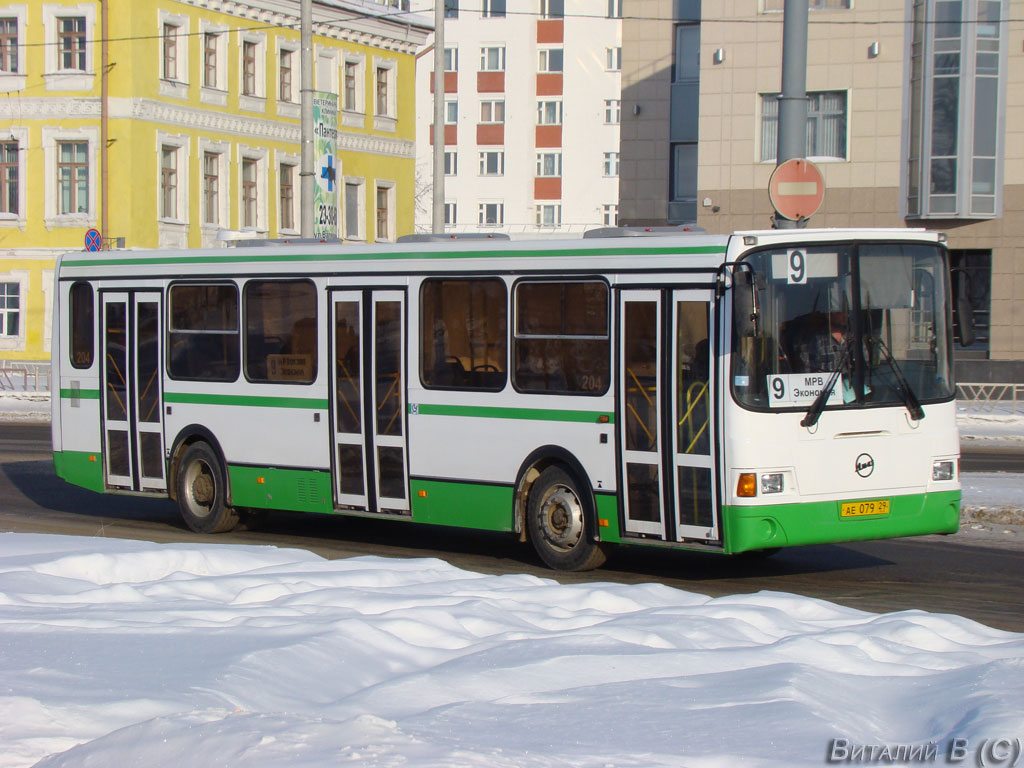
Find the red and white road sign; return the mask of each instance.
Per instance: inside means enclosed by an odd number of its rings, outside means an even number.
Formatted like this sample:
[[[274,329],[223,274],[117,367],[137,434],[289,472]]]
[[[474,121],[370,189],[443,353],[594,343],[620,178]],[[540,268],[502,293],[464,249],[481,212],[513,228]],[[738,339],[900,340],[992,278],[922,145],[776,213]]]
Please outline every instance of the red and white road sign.
[[[770,177],[769,186],[769,196],[773,207],[780,216],[794,221],[810,217],[817,211],[823,201],[824,191],[824,181],[820,170],[810,161],[800,158],[793,158],[777,166]]]

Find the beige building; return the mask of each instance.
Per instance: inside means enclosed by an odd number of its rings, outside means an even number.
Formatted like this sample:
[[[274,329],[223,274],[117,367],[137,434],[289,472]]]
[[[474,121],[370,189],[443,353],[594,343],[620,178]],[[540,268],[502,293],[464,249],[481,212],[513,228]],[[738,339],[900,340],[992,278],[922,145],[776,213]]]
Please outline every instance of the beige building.
[[[924,227],[948,233],[957,289],[970,294],[979,335],[976,345],[957,352],[960,381],[1024,381],[1024,58],[1020,2],[1009,0],[810,0],[807,77],[808,107],[808,156],[820,167],[827,187],[821,209],[808,222],[813,227],[866,226]],[[776,154],[777,100],[781,77],[783,0],[729,0],[701,5],[700,0],[638,0],[623,16],[620,221],[631,224],[695,223],[713,233],[770,226],[772,211],[767,189]]]

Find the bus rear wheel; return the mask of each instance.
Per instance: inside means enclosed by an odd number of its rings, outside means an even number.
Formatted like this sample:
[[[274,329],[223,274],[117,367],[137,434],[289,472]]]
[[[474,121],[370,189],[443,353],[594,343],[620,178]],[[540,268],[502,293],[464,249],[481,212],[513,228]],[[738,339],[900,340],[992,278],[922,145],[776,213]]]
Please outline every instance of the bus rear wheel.
[[[527,509],[527,525],[531,541],[540,558],[552,569],[571,571],[591,570],[603,564],[606,559],[606,553],[600,544],[591,541],[584,501],[573,478],[561,467],[553,466],[544,470],[537,479],[530,490]]]
[[[177,500],[183,520],[190,529],[199,533],[219,533],[233,530],[239,519],[235,510],[226,505],[226,485],[224,468],[213,449],[206,442],[198,442],[189,446],[182,457],[176,479]]]

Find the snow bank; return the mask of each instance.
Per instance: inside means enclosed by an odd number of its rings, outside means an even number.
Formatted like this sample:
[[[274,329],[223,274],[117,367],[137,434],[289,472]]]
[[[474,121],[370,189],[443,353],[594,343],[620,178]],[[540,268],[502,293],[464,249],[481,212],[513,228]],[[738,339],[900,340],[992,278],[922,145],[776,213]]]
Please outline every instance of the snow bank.
[[[995,630],[960,617],[913,611],[876,615],[808,598],[769,592],[712,599],[658,585],[560,584],[526,575],[489,576],[460,570],[436,559],[396,560],[372,557],[327,561],[305,551],[249,546],[186,545],[20,534],[0,534],[0,766],[91,766],[326,766],[537,767],[822,765],[832,738],[869,745],[948,743],[950,739],[980,740],[1024,735],[1024,636]]]

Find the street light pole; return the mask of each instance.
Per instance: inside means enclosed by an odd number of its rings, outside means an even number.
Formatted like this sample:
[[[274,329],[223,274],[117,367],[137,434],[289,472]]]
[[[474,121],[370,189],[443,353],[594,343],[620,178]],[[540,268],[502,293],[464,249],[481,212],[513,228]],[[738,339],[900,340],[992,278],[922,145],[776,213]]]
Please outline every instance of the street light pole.
[[[784,11],[781,94],[779,98],[778,115],[777,166],[792,158],[803,158],[806,153],[807,97],[806,90],[807,47],[809,4],[808,0],[785,0]],[[781,229],[797,228],[801,223],[787,219],[776,213],[773,219],[773,227]]]

